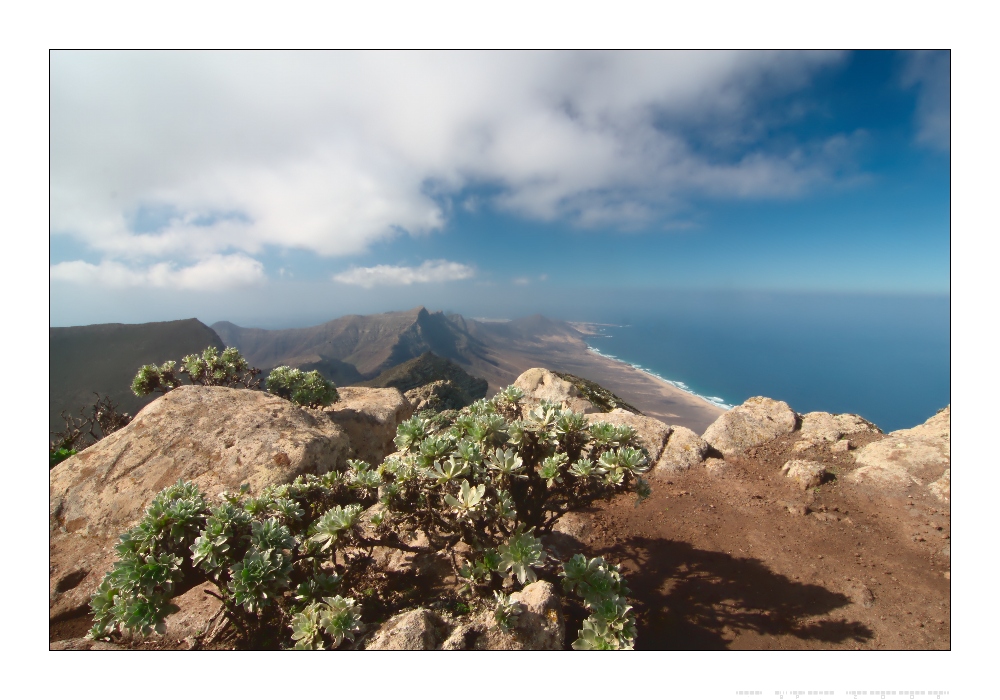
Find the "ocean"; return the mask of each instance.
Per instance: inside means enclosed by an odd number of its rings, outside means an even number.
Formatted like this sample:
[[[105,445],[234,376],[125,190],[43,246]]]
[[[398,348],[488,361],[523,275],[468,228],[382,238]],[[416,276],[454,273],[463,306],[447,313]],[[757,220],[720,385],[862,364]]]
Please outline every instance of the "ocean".
[[[598,335],[586,338],[592,350],[632,365],[724,407],[738,405],[751,396],[765,396],[785,401],[799,413],[817,411],[857,413],[887,432],[920,424],[950,402],[950,300],[946,297],[902,297],[846,295],[729,295],[665,302],[661,308],[603,315]]]

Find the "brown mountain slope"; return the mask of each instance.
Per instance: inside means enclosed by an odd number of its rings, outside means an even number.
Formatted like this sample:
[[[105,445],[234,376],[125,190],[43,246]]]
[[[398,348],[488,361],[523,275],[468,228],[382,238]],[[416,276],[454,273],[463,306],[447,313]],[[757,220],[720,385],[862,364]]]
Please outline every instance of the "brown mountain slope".
[[[353,365],[362,376],[371,378],[388,369],[429,351],[467,366],[482,351],[479,343],[440,312],[430,313],[422,306],[408,311],[361,316],[354,315],[342,317],[317,326],[297,329],[269,330],[239,327],[228,322],[218,322],[212,326],[228,344],[238,347],[252,364],[265,369],[284,364],[300,367],[310,365],[321,368],[323,363],[333,360]]]
[[[109,396],[119,404],[119,410],[134,414],[159,395],[143,398],[134,396],[129,387],[140,365],[153,363],[160,364],[169,360],[179,361],[184,355],[202,351],[211,345],[221,349],[226,346],[216,332],[196,319],[175,321],[140,324],[106,324],[50,328],[50,431],[63,430],[64,422],[60,417],[61,410],[76,415],[80,407],[93,405],[96,398],[93,392]]]
[[[505,322],[481,322],[455,314],[429,313],[423,306],[409,311],[362,316],[346,316],[309,328],[274,330],[243,328],[224,321],[212,326],[227,343],[239,348],[252,364],[264,370],[283,364],[309,369],[318,369],[341,386],[369,378],[429,351],[454,362],[471,375],[488,380],[488,396],[513,383],[520,374],[533,367],[545,367],[599,383],[613,393],[627,398],[640,412],[672,424],[683,425],[700,433],[721,413],[721,409],[621,363],[590,353],[583,333],[571,324],[537,315]],[[352,379],[351,364],[362,376]]]

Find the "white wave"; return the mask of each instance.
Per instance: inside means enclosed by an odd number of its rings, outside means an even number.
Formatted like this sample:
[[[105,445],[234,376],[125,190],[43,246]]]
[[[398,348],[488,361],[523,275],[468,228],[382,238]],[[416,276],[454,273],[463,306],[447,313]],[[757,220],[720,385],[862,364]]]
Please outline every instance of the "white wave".
[[[721,397],[701,395],[691,390],[684,382],[676,380],[671,380],[651,370],[644,368],[640,365],[623,360],[609,353],[603,352],[588,345],[588,350],[599,356],[616,361],[629,366],[645,374],[670,385],[684,392],[701,399],[724,410],[732,409],[734,406],[726,402]]]

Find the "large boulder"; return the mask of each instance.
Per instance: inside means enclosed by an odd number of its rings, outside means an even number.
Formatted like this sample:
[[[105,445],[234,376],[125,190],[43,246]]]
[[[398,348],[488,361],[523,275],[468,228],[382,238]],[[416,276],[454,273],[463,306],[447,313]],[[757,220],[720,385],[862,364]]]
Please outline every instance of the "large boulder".
[[[752,397],[739,406],[734,407],[722,415],[711,424],[702,437],[712,447],[726,456],[734,456],[749,448],[757,446],[794,431],[798,426],[798,416],[784,401],[778,401],[765,397]]]
[[[594,413],[587,415],[588,422],[592,425],[599,422],[607,422],[617,426],[622,425],[629,425],[637,431],[636,441],[647,451],[650,466],[657,464],[666,442],[672,431],[672,427],[654,418],[635,414],[620,408],[616,408],[611,413]]]
[[[394,441],[398,424],[412,416],[413,408],[399,390],[395,388],[343,387],[337,389],[341,399],[324,410],[327,417],[342,428],[349,436],[354,458],[365,461],[374,466],[379,465],[386,456],[396,450]]]
[[[342,467],[351,453],[347,433],[320,411],[305,409],[265,392],[219,387],[181,386],[146,406],[129,425],[54,467],[50,473],[50,620],[73,618],[87,611],[89,598],[116,557],[113,548],[120,534],[140,521],[149,502],[159,491],[181,479],[193,482],[210,497],[248,483],[253,494],[270,485],[285,483],[304,473],[321,473]]]
[[[704,460],[709,448],[709,444],[693,431],[685,427],[673,425],[659,460],[655,464],[654,472],[672,473],[683,472]]]
[[[543,400],[561,404],[564,408],[568,408],[581,413],[595,413],[599,410],[588,400],[582,397],[578,389],[571,383],[559,377],[555,373],[543,368],[533,368],[525,371],[515,380],[514,385],[524,392],[524,401],[529,407],[537,404]]]
[[[939,412],[923,424],[914,428],[895,431],[880,440],[868,444],[854,453],[858,468],[846,477],[849,482],[887,489],[906,489],[914,485],[925,486],[940,479],[950,467],[950,406]],[[945,482],[935,488],[940,491]]]
[[[845,435],[860,433],[881,434],[881,430],[874,424],[855,414],[833,414],[825,412],[811,412],[802,415],[800,433],[803,438],[821,442],[835,443]]]

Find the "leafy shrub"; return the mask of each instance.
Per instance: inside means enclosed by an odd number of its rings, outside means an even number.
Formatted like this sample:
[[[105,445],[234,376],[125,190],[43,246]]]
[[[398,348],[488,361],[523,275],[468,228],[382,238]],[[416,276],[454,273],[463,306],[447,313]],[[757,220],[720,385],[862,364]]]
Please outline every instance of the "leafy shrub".
[[[200,354],[187,355],[182,359],[180,368],[175,371],[176,362],[170,360],[159,366],[151,364],[140,367],[132,383],[131,389],[136,396],[146,396],[154,392],[166,393],[182,384],[180,374],[187,374],[192,384],[211,386],[225,386],[233,388],[241,387],[254,389],[259,388],[260,381],[256,378],[261,370],[251,367],[236,348],[228,347],[220,354],[215,347],[210,346]]]
[[[280,366],[271,371],[266,381],[267,391],[302,406],[317,407],[327,406],[339,400],[339,396],[333,383],[323,378],[317,370],[306,372],[286,366]]]
[[[509,390],[490,401],[478,401],[443,421],[420,416],[399,425],[395,444],[402,449],[376,466],[350,459],[345,470],[299,477],[289,484],[269,487],[253,497],[246,486],[211,506],[193,485],[180,482],[158,494],[137,526],[122,535],[117,549],[120,558],[92,598],[95,638],[162,631],[171,596],[204,580],[214,581],[227,614],[249,647],[269,642],[284,648],[309,649],[336,648],[355,640],[363,625],[368,601],[378,598],[372,585],[377,567],[371,554],[375,547],[440,552],[464,541],[467,552],[453,562],[469,610],[489,611],[499,628],[511,629],[520,610],[507,591],[540,579],[563,583],[563,590],[577,597],[589,613],[572,647],[579,649],[629,649],[634,647],[635,627],[624,579],[615,565],[578,554],[563,563],[544,550],[541,538],[564,512],[628,489],[648,494],[648,485],[638,476],[648,469],[648,456],[634,444],[634,430],[599,423],[589,427],[583,416],[546,403],[525,415],[518,392]],[[415,550],[398,536],[403,531],[422,531],[431,548]]]

